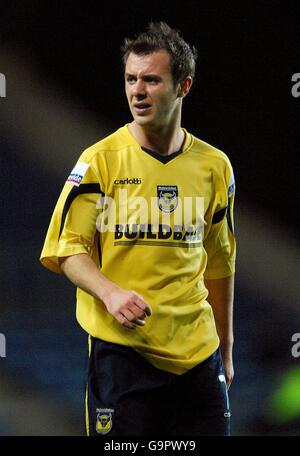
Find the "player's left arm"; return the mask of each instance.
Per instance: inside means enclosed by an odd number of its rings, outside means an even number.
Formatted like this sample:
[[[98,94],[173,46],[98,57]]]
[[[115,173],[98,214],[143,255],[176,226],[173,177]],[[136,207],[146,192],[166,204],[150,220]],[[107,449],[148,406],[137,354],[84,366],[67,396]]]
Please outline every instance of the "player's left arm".
[[[234,340],[233,331],[234,278],[236,253],[236,243],[234,231],[234,220],[233,213],[235,194],[235,184],[233,171],[230,163],[227,160],[227,165],[225,171],[220,169],[215,178],[215,197],[212,201],[212,210],[207,214],[211,216],[211,222],[208,226],[208,231],[203,243],[207,254],[207,264],[204,276],[205,285],[208,291],[208,301],[212,307],[216,324],[216,328],[220,341],[220,348],[223,360],[227,385],[229,387],[233,379],[234,374],[232,353]]]
[[[234,274],[228,277],[217,279],[205,279],[205,284],[209,293],[209,302],[213,309],[217,330],[220,340],[220,348],[223,360],[227,385],[229,388],[234,376],[233,359],[232,354],[234,338],[233,333],[233,311],[234,289]]]

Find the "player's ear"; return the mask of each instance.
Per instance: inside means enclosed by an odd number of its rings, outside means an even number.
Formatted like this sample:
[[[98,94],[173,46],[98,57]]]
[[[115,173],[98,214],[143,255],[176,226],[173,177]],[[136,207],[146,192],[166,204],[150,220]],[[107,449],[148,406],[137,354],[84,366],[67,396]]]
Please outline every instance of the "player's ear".
[[[178,92],[178,97],[184,98],[189,92],[191,88],[193,81],[192,77],[190,76],[189,76],[179,83]]]

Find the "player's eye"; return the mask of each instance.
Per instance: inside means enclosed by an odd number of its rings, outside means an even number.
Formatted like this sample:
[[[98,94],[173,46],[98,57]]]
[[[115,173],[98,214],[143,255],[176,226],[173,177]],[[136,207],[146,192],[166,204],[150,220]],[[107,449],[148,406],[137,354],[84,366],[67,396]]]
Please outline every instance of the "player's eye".
[[[144,79],[145,82],[152,84],[157,84],[159,82],[159,78],[152,76],[145,76]]]
[[[131,83],[135,82],[136,79],[131,75],[127,75],[126,78],[126,82]]]

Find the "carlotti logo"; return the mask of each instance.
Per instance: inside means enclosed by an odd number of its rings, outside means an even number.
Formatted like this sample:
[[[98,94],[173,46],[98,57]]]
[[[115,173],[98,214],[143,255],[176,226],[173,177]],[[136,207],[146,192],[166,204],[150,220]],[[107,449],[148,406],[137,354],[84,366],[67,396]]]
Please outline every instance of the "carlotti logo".
[[[130,184],[140,184],[142,183],[142,179],[140,178],[129,178],[127,177],[123,179],[115,179],[114,182],[115,185]]]

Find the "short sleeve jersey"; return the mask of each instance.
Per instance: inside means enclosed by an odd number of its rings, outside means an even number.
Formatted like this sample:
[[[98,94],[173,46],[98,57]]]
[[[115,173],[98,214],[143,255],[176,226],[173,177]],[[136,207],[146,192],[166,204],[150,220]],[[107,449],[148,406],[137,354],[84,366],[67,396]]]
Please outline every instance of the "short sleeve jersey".
[[[77,319],[87,333],[107,341],[132,347],[156,367],[177,374],[182,374],[210,356],[220,345],[204,279],[217,279],[227,277],[234,273],[236,248],[233,221],[233,207],[235,188],[232,168],[228,158],[223,152],[196,138],[185,130],[185,140],[180,152],[166,156],[141,148],[126,125],[84,151],[65,183],[53,214],[41,255],[42,264],[54,272],[60,272],[59,258],[84,253],[90,255],[102,273],[122,288],[137,291],[152,308],[152,316],[147,318],[146,325],[132,331],[123,327],[109,314],[104,304],[81,289],[77,288]]]

